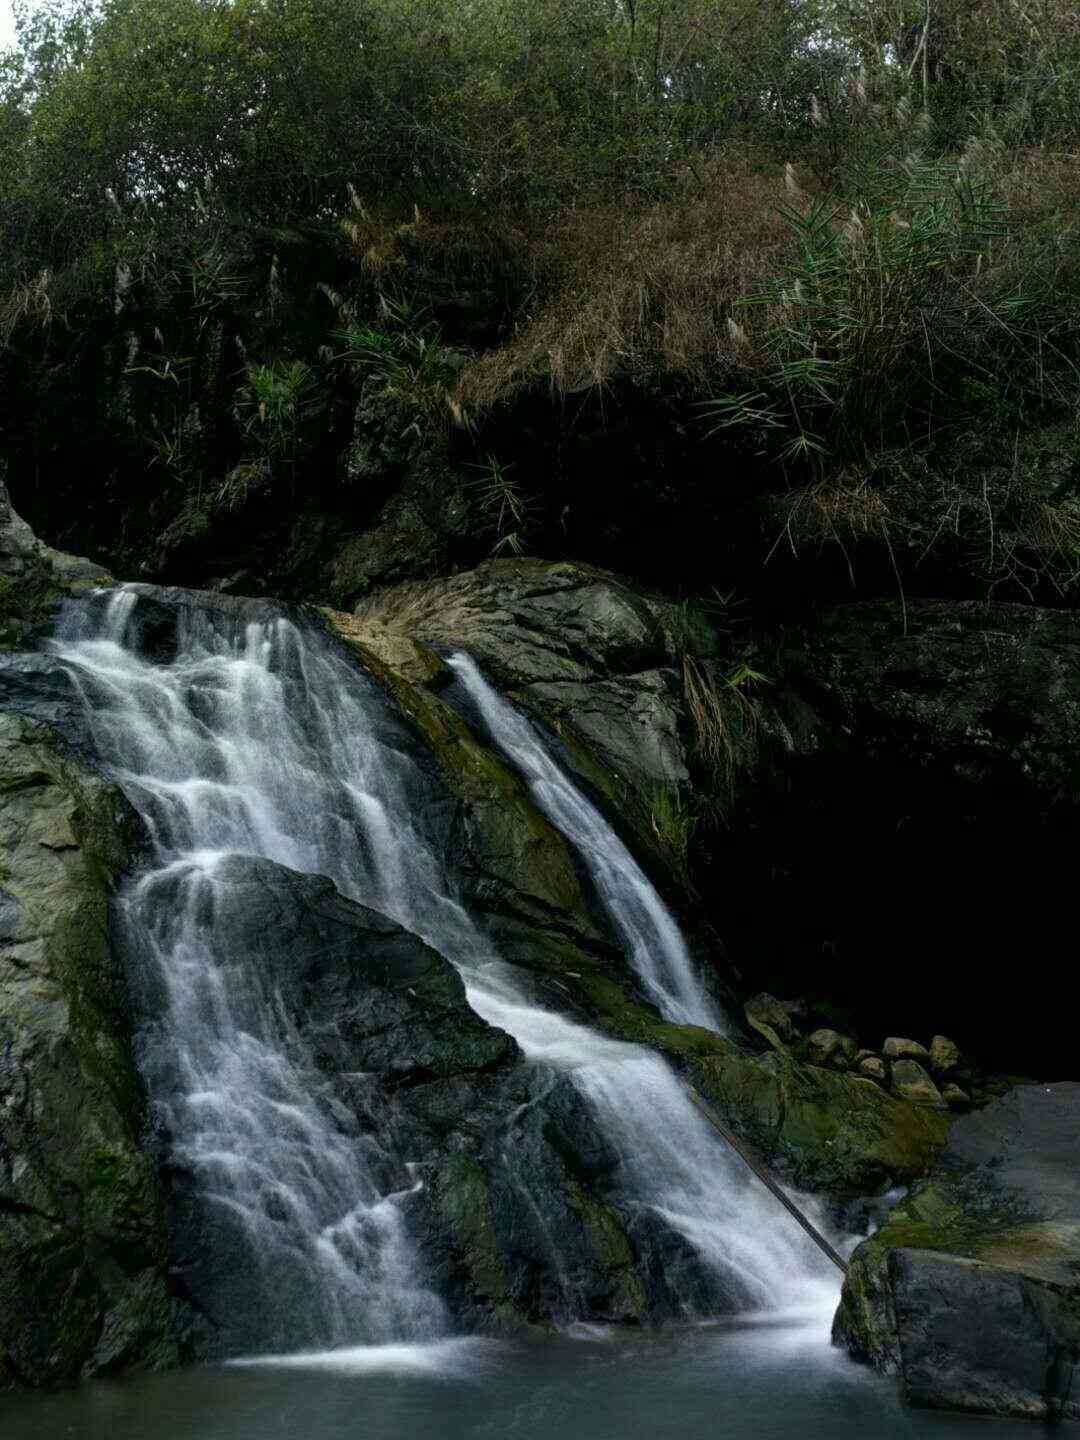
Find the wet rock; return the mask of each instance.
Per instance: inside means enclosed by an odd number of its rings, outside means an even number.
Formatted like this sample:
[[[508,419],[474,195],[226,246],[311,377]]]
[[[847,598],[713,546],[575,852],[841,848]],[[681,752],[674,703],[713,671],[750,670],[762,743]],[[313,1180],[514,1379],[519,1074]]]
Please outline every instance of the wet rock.
[[[1018,1087],[989,1107],[954,1121],[946,1150],[928,1180],[897,1205],[882,1228],[860,1246],[852,1258],[833,1335],[854,1354],[898,1375],[902,1394],[910,1403],[995,1415],[1039,1419],[1080,1418],[1080,1404],[1074,1379],[1080,1354],[1080,1171],[1076,1139],[1080,1133],[1080,1084]]]
[[[628,975],[624,958],[604,937],[565,841],[537,811],[519,777],[470,730],[460,714],[432,690],[431,655],[411,639],[404,652],[381,644],[373,607],[347,625],[336,615],[329,619],[396,701],[432,757],[455,802],[443,845],[457,856],[468,902],[505,955],[531,974],[544,1000],[619,1039],[657,1048],[701,1090],[739,1134],[765,1158],[808,1188],[833,1188],[847,1195],[870,1192],[889,1180],[908,1180],[922,1173],[943,1144],[947,1121],[935,1111],[899,1100],[868,1079],[804,1063],[782,1049],[765,1056],[748,1055],[728,1039],[701,1029],[663,1023]],[[418,618],[421,628],[437,623],[426,588],[416,593],[417,605],[406,608],[407,590],[395,596],[393,614]],[[461,634],[475,623],[480,634],[482,617],[467,622],[448,613],[442,622]],[[464,603],[475,580],[462,578]],[[579,567],[550,568],[577,574]],[[843,1052],[854,1056],[852,1041]]]
[[[182,1355],[168,1282],[165,1214],[158,1178],[141,1142],[146,1110],[133,1065],[124,979],[110,948],[110,894],[139,834],[134,818],[119,792],[67,755],[52,731],[26,718],[0,714],[0,1066],[0,1377],[20,1383],[56,1385],[109,1370],[175,1363]]]
[[[913,1040],[896,1037],[886,1038],[883,1048],[883,1053],[888,1060],[911,1059],[920,1062],[929,1058],[929,1053],[925,1046]]]
[[[894,1060],[891,1067],[891,1085],[893,1092],[900,1097],[913,1103],[939,1106],[943,1103],[940,1092],[927,1072],[916,1060],[908,1058]]]
[[[953,1106],[963,1106],[971,1103],[971,1097],[967,1092],[955,1083],[948,1083],[941,1090],[942,1097],[947,1104]]]
[[[356,607],[357,617],[374,626],[402,627],[411,638],[431,645],[466,648],[501,689],[567,734],[577,734],[610,770],[631,785],[673,784],[688,778],[680,726],[681,688],[663,631],[670,605],[646,599],[620,578],[588,566],[529,560],[489,561],[464,574],[383,592]]]
[[[808,1050],[812,1063],[839,1069],[847,1069],[855,1059],[856,1043],[849,1037],[827,1028],[821,1028],[811,1033],[807,1041]]]
[[[887,1077],[887,1070],[884,1062],[880,1057],[870,1054],[858,1061],[859,1073],[882,1084],[886,1083]]]
[[[764,992],[747,1001],[744,1007],[744,1014],[749,1025],[763,1035],[774,1048],[782,1048],[798,1039],[798,1032],[794,1024],[790,1010],[785,1004]]]
[[[935,1035],[932,1040],[929,1053],[930,1063],[934,1073],[940,1076],[947,1075],[956,1069],[960,1062],[961,1054],[959,1047],[945,1036]]]
[[[269,861],[233,855],[215,866],[213,926],[203,941],[226,964],[242,958],[279,999],[318,1078],[313,1088],[332,1123],[348,1135],[378,1134],[385,1189],[410,1193],[406,1208],[422,1271],[444,1295],[458,1324],[509,1329],[570,1314],[622,1322],[667,1318],[679,1313],[678,1275],[704,1295],[703,1308],[731,1309],[737,1298],[662,1220],[645,1227],[617,1193],[619,1158],[598,1128],[589,1105],[570,1080],[524,1062],[515,1041],[471,1010],[458,971],[423,941],[382,915],[343,897],[326,878],[299,874]],[[179,1281],[213,1328],[212,1354],[248,1349],[263,1336],[258,1293],[246,1312],[241,1271],[247,1249],[233,1230],[207,1224],[206,1209],[180,1176],[174,1182],[173,1250],[183,1260]],[[418,1157],[423,1186],[391,1157]],[[167,914],[171,886],[181,882],[164,875],[156,902]]]

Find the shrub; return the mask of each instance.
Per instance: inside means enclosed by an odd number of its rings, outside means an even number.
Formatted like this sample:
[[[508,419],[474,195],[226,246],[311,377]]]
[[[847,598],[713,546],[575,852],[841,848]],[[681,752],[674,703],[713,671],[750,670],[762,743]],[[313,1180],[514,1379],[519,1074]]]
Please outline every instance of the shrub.
[[[299,360],[276,360],[269,363],[249,364],[246,368],[246,378],[237,395],[236,410],[244,432],[256,448],[256,459],[233,473],[248,476],[242,493],[245,499],[252,474],[260,472],[267,481],[283,473],[295,487],[297,465],[306,448],[307,438],[304,432],[308,423],[320,405],[316,375],[308,364]],[[235,508],[243,500],[235,489],[223,493],[223,503],[228,502],[228,508]]]
[[[444,344],[436,326],[410,315],[407,307],[383,300],[384,324],[379,327],[354,323],[335,333],[345,346],[338,358],[351,365],[361,378],[363,386],[398,403],[407,421],[401,434],[414,433],[418,440],[453,426],[468,427],[468,416],[456,394],[461,358]]]
[[[796,243],[796,252],[775,278],[742,300],[728,325],[756,387],[722,395],[704,407],[713,428],[752,427],[785,464],[820,463],[835,456],[858,455],[931,429],[936,419],[978,403],[980,387],[989,385],[997,401],[1027,381],[1016,380],[1018,356],[1029,366],[1051,336],[1044,300],[1035,284],[1027,289],[1003,260],[1010,234],[1009,209],[993,185],[967,162],[880,156],[865,176],[861,197],[848,206],[835,193],[783,207],[782,215]]]

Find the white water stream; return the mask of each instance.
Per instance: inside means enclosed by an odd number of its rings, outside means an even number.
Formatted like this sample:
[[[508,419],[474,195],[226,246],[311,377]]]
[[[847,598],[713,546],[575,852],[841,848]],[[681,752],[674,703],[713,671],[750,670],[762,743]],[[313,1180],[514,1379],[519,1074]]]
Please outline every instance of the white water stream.
[[[737,1281],[751,1309],[832,1303],[836,1285],[810,1242],[731,1154],[689,1102],[670,1068],[651,1052],[614,1042],[532,1003],[455,897],[453,881],[413,812],[415,762],[383,719],[373,686],[331,641],[266,607],[216,609],[175,596],[177,643],[169,658],[155,661],[137,651],[138,591],[70,604],[54,647],[84,697],[94,747],[147,822],[156,851],[153,865],[124,901],[156,969],[163,1008],[143,1056],[148,1083],[178,1164],[193,1176],[207,1213],[226,1217],[255,1259],[248,1282],[276,1315],[275,1349],[431,1340],[449,1331],[451,1321],[419,1272],[397,1198],[382,1181],[390,1157],[342,1132],[313,1093],[310,1060],[267,983],[239,958],[224,965],[211,954],[216,869],[230,853],[259,857],[332,880],[344,895],[393,917],[457,965],[475,1011],[513,1034],[530,1060],[568,1070],[620,1157],[616,1186],[625,1204],[650,1208],[686,1238],[709,1267]],[[486,684],[465,658],[453,661],[496,733],[533,781],[537,802],[590,859],[598,887],[643,984],[670,1018],[718,1025],[673,921],[627,852],[551,761],[530,729]]]

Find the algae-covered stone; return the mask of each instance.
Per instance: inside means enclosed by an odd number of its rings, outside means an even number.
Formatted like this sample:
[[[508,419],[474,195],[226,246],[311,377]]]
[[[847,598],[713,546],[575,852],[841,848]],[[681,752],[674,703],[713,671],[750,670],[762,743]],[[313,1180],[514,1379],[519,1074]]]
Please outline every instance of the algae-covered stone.
[[[893,1091],[899,1096],[913,1103],[939,1106],[943,1103],[940,1091],[924,1068],[915,1059],[903,1058],[894,1061],[891,1068],[891,1083]]]
[[[110,893],[135,836],[133,815],[118,792],[64,753],[52,731],[26,718],[0,714],[0,1278],[0,1373],[15,1381],[56,1384],[115,1368],[169,1363],[179,1354],[171,1332],[164,1212],[155,1170],[141,1148],[142,1097],[129,1050],[124,982],[110,947]]]
[[[815,1064],[828,1066],[839,1069],[848,1069],[856,1056],[856,1044],[851,1038],[828,1028],[822,1028],[815,1031],[808,1037],[807,1044],[810,1056]]]
[[[883,1048],[883,1053],[886,1058],[894,1061],[904,1059],[909,1059],[920,1062],[929,1058],[929,1053],[925,1046],[916,1041],[900,1037],[888,1037],[885,1042]]]
[[[936,1075],[942,1076],[947,1075],[956,1069],[960,1062],[961,1054],[959,1048],[953,1041],[942,1035],[936,1035],[932,1038],[929,1054],[931,1067]]]
[[[712,1105],[726,1123],[765,1161],[803,1188],[852,1197],[876,1192],[888,1185],[909,1182],[925,1173],[942,1148],[949,1124],[946,1113],[899,1099],[865,1077],[808,1064],[787,1052],[748,1056],[735,1042],[700,1028],[659,1023],[624,1012],[619,1017],[599,1015],[614,1035],[651,1045],[663,1052]]]
[[[1021,1086],[990,1106],[954,1122],[946,1150],[928,1180],[897,1205],[882,1228],[861,1245],[852,1256],[833,1336],[854,1354],[898,1375],[904,1398],[916,1404],[1035,1419],[1080,1418],[1080,1397],[1073,1379],[1080,1354],[1080,1084]]]
[[[790,1009],[773,996],[763,992],[745,1003],[744,1012],[747,1023],[761,1034],[774,1048],[781,1049],[798,1039],[798,1032],[792,1019]]]

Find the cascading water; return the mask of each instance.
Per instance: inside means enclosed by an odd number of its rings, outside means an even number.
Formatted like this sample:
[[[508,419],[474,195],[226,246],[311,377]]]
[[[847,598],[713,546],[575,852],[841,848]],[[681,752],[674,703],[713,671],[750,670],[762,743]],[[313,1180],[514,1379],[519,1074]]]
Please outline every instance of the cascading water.
[[[267,983],[240,957],[215,953],[213,914],[229,855],[256,857],[331,879],[343,894],[396,919],[457,965],[474,1011],[512,1034],[530,1060],[568,1070],[620,1159],[614,1186],[628,1208],[645,1208],[677,1232],[749,1307],[778,1307],[803,1299],[822,1269],[811,1246],[732,1157],[688,1101],[670,1068],[651,1052],[613,1042],[532,1003],[461,906],[414,804],[415,763],[375,686],[327,639],[267,607],[168,595],[145,603],[169,609],[176,642],[157,663],[140,652],[140,594],[131,588],[70,603],[54,647],[84,698],[93,745],[148,823],[155,865],[124,897],[127,925],[140,939],[160,1012],[143,1035],[143,1067],[177,1166],[191,1175],[198,1202],[241,1254],[235,1272],[267,1315],[262,1349],[426,1338],[445,1333],[449,1319],[419,1274],[396,1194],[411,1183],[408,1167],[370,1138],[345,1133],[319,1098],[310,1058]],[[597,879],[644,983],[674,1018],[716,1024],[673,922],[637,867],[605,839]],[[526,726],[519,734],[500,711],[498,734],[535,773],[537,800],[579,844],[586,833],[569,827],[596,823]],[[473,685],[484,683],[460,658],[454,668]]]
[[[539,808],[577,849],[624,944],[630,964],[664,1018],[675,1023],[699,1025],[724,1033],[726,1029],[718,1009],[696,974],[678,926],[636,861],[594,805],[578,790],[545,749],[531,724],[489,685],[470,656],[457,652],[446,661],[459,677],[497,745],[526,778]]]
[[[574,1079],[619,1145],[629,1190],[676,1229],[719,1271],[728,1270],[742,1283],[745,1302],[767,1307],[807,1301],[829,1307],[834,1286],[822,1273],[820,1260],[779,1214],[689,1102],[669,1067],[652,1053],[626,1046],[612,1064],[578,1054]],[[679,927],[637,862],[604,817],[556,763],[530,722],[488,683],[471,657],[458,651],[447,658],[495,744],[525,778],[538,807],[575,848],[590,875],[635,973],[665,1019],[727,1033],[722,1014],[696,973]]]

